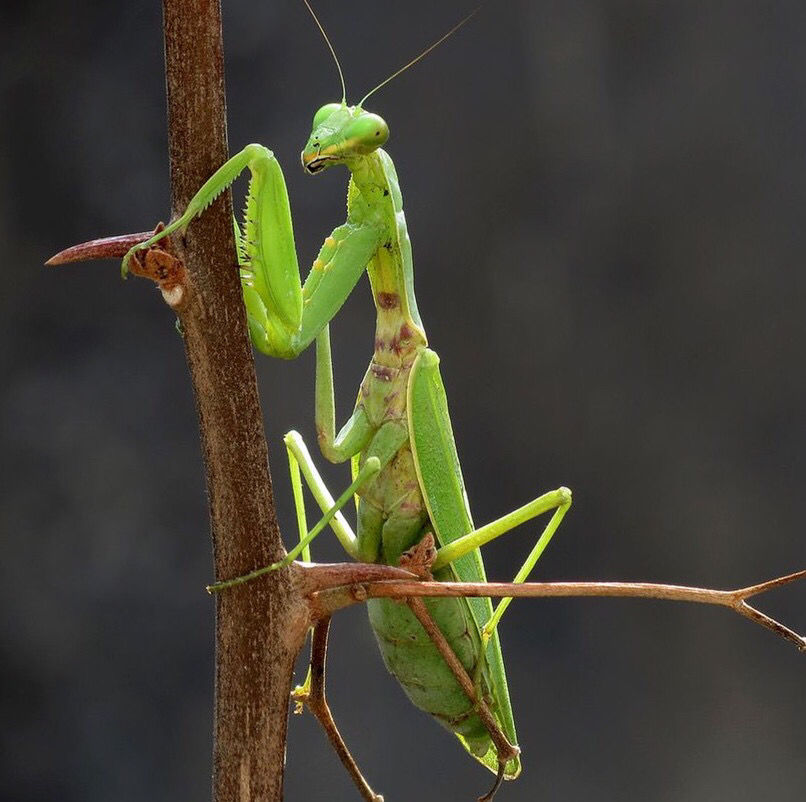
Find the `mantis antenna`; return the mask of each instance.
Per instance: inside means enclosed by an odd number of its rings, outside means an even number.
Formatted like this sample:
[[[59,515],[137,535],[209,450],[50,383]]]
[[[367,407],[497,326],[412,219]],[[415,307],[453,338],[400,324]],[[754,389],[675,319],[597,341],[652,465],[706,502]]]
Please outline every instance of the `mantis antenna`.
[[[479,11],[484,3],[482,2],[456,24],[446,33],[409,62],[385,79],[366,94],[357,105],[361,108],[365,100],[381,88],[390,82],[422,59],[455,33],[474,17]]]
[[[342,97],[342,103],[346,104],[346,87],[342,69],[333,46],[317,16],[310,4],[309,0],[303,0],[304,3],[314,20],[322,35],[334,59],[338,72],[343,92]]]

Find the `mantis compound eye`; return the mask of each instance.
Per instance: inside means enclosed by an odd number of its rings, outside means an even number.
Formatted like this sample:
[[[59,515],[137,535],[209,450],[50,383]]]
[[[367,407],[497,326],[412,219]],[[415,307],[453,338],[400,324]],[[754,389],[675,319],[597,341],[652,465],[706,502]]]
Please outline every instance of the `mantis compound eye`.
[[[349,124],[345,131],[345,139],[356,151],[366,154],[380,147],[388,140],[389,130],[385,121],[378,115],[365,112]]]
[[[320,108],[314,115],[312,128],[315,129],[318,127],[334,113],[343,107],[341,103],[328,103]]]

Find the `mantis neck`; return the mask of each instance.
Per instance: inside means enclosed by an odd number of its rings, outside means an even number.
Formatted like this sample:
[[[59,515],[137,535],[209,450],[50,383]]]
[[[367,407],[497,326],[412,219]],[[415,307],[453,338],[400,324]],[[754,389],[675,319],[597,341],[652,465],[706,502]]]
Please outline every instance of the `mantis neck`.
[[[402,198],[393,164],[388,155],[380,149],[349,164],[352,177],[348,191],[348,218],[360,222],[374,222],[385,232],[382,243],[367,265],[367,269],[377,313],[374,363],[396,368],[411,364],[419,351],[427,345],[427,339],[418,313],[413,290],[413,271],[411,248],[402,207]]]

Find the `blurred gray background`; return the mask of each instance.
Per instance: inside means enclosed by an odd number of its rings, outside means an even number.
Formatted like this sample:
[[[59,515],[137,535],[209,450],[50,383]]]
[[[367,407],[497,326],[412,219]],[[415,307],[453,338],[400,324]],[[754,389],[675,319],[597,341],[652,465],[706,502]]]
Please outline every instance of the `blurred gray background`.
[[[806,483],[806,275],[806,7],[802,2],[491,1],[461,32],[368,103],[388,120],[413,243],[419,304],[433,346],[440,354],[474,518],[482,523],[561,483],[574,488],[575,505],[535,573],[542,579],[639,579],[728,587],[750,583],[806,566],[801,503]],[[120,282],[113,262],[49,271],[40,265],[52,252],[89,237],[147,229],[169,212],[159,3],[53,3],[5,2],[0,15],[0,232],[4,244],[0,350],[3,465],[0,576],[0,796],[20,802],[164,802],[209,798],[213,606],[202,587],[212,577],[206,502],[195,414],[182,348],[170,313],[146,281]],[[516,603],[501,628],[525,765],[521,780],[502,789],[499,800],[801,800],[806,782],[806,661],[791,646],[723,611],[647,602],[565,600]],[[305,177],[297,161],[315,109],[339,97],[336,69],[299,0],[225,1],[230,149],[258,140],[274,148],[285,168],[305,270],[324,236],[344,218],[345,172]],[[361,608],[337,618],[330,647],[330,693],[333,710],[368,777],[387,800],[474,800],[491,780],[440,727],[412,707],[385,672]],[[317,6],[342,60],[353,101],[467,13],[468,1],[319,0]],[[288,539],[295,530],[281,435],[293,426],[313,442],[313,360],[310,352],[292,364],[257,358],[276,493]],[[358,799],[311,716],[291,720],[287,772],[288,800]],[[371,352],[374,313],[364,280],[333,325],[340,416],[347,416]],[[509,579],[539,531],[531,524],[488,548],[489,575]],[[764,598],[763,607],[804,631],[806,586]],[[341,558],[335,539],[322,537],[315,552],[322,560]],[[347,484],[345,468],[326,472],[334,488]]]

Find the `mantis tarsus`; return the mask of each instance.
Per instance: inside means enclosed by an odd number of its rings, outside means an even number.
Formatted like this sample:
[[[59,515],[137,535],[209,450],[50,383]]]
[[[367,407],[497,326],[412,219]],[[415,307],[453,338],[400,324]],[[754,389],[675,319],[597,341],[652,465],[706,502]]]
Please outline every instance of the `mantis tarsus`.
[[[438,575],[481,581],[484,577],[477,548],[520,522],[544,511],[554,511],[551,521],[515,581],[523,581],[570,505],[570,494],[563,487],[474,532],[467,506],[435,353],[428,350],[413,296],[410,253],[397,180],[390,158],[379,148],[388,134],[382,119],[343,102],[325,105],[318,113],[302,160],[310,174],[342,162],[352,171],[347,222],[327,239],[304,286],[300,285],[284,183],[276,161],[267,149],[253,144],[229,161],[205,184],[182,217],[141,248],[186,225],[248,165],[252,174],[245,230],[239,230],[243,282],[251,334],[257,347],[272,356],[292,358],[317,339],[316,415],[320,444],[326,456],[336,462],[357,457],[353,483],[335,503],[324,486],[300,438],[292,432],[286,437],[296,498],[301,497],[300,467],[326,517],[309,533],[299,506],[301,543],[288,558],[304,553],[310,540],[330,522],[346,550],[356,559],[394,563],[432,528],[441,544],[433,567]],[[489,601],[434,602],[430,613],[448,632],[447,618],[454,616],[459,623],[450,645],[474,680],[473,694],[460,687],[435,650],[431,673],[444,675],[433,682],[436,693],[414,700],[426,710],[432,698],[441,707],[429,711],[449,720],[470,751],[501,776],[516,777],[520,765],[516,754],[495,747],[495,738],[476,710],[484,699],[493,712],[495,726],[514,744],[515,735],[495,628],[507,604],[503,601],[494,614]],[[336,436],[330,353],[327,326],[366,267],[369,273],[378,314],[374,357],[361,389],[355,413]],[[388,663],[412,696],[419,691],[406,655],[396,660],[391,644],[409,638],[421,646],[419,626],[405,609],[377,600],[370,613]],[[354,534],[338,511],[357,492],[360,497],[358,532]],[[468,634],[470,647],[463,651],[460,641]],[[322,630],[314,645],[324,651]]]

